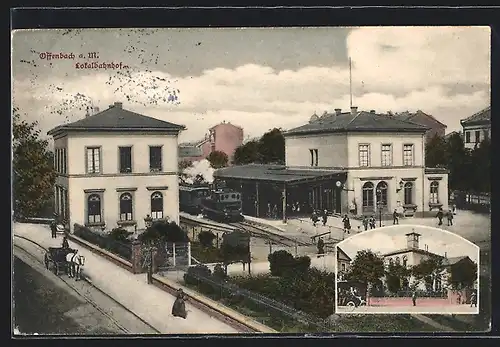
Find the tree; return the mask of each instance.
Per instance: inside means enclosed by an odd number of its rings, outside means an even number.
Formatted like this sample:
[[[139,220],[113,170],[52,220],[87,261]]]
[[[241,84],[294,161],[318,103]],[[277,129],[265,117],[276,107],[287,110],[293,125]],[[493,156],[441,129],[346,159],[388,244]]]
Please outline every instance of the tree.
[[[36,216],[42,212],[45,206],[51,202],[53,195],[53,189],[57,174],[54,168],[53,159],[53,155],[48,149],[48,141],[40,138],[40,133],[37,122],[29,123],[21,119],[18,109],[13,108],[13,188],[14,210],[15,218],[19,218],[32,216]]]
[[[192,161],[183,159],[185,160],[181,160],[178,164],[178,175],[181,181],[184,182],[187,178],[187,174],[184,173],[184,171],[188,168],[193,166],[193,165]]]
[[[236,148],[233,159],[233,164],[238,165],[242,165],[246,164],[255,163],[259,161],[259,155],[258,146],[259,146],[257,141],[250,141]]]
[[[409,283],[408,278],[410,275],[410,270],[408,269],[404,265],[396,263],[390,263],[387,268],[385,276],[386,276],[386,280],[387,288],[390,292],[395,293],[401,290],[405,289],[406,284]]]
[[[226,273],[227,275],[227,265],[237,262],[250,263],[250,235],[245,232],[237,230],[237,231],[228,232],[223,234],[222,239],[220,250],[222,255]]]
[[[424,283],[426,287],[426,290],[431,291],[434,289],[433,286],[434,281],[438,279],[443,268],[442,263],[442,259],[438,257],[434,257],[423,260],[418,264],[412,267],[411,272],[413,276],[417,283]]]
[[[217,169],[228,166],[227,165],[229,160],[227,154],[221,151],[213,151],[208,155],[206,159],[211,163],[212,168]]]
[[[465,170],[469,161],[468,151],[466,150],[461,134],[455,133],[448,137],[446,144],[446,151],[445,151],[447,167],[449,171],[449,187],[453,190],[467,190],[469,180],[467,170]]]
[[[213,242],[216,237],[211,231],[207,231],[205,230],[206,231],[201,231],[198,235],[198,237],[200,244],[204,247],[208,248],[213,246]]]
[[[260,162],[264,164],[274,163],[277,164],[285,164],[285,140],[283,135],[281,129],[275,128],[270,131],[265,133],[259,141],[258,146],[258,151],[260,158]]]
[[[477,271],[477,263],[471,261],[467,261],[463,260],[450,267],[450,275],[448,278],[448,283],[453,289],[472,288],[478,276]]]
[[[150,243],[162,246],[166,243],[181,243],[190,242],[186,232],[179,227],[175,222],[161,222],[159,221],[152,224],[144,233],[140,234],[138,238],[140,242],[146,243]]]
[[[362,250],[357,252],[356,256],[349,270],[345,276],[347,280],[353,280],[358,281],[367,285],[370,289],[373,284],[377,282],[383,277],[385,273],[384,268],[384,261],[383,257],[375,253],[370,250]]]
[[[436,134],[426,143],[425,148],[425,163],[427,167],[446,167],[446,142],[443,137]]]

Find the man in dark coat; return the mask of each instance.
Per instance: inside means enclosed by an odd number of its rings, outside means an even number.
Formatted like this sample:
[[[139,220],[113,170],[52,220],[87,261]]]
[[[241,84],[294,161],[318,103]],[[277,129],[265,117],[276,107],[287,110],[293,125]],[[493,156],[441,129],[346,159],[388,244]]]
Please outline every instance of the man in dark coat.
[[[324,210],[322,216],[322,220],[323,226],[327,226],[326,225],[328,218],[328,214],[327,210]]]
[[[447,212],[447,218],[448,226],[453,226],[453,216],[454,218],[453,213],[451,209]]]
[[[67,249],[69,248],[69,244],[68,240],[66,236],[63,237],[62,246],[63,248]]]
[[[438,226],[441,226],[442,224],[442,220],[444,216],[442,208],[440,208],[436,216],[438,219]]]
[[[51,237],[53,238],[57,238],[57,221],[55,219],[51,222],[50,226],[51,232]]]
[[[415,288],[412,292],[412,300],[413,306],[416,306],[416,301],[417,297],[416,290]]]
[[[369,222],[367,217],[365,216],[363,216],[362,223],[365,231],[369,230],[368,229],[368,226]]]
[[[343,221],[344,227],[344,232],[348,232],[346,233],[350,234],[351,225],[350,224],[350,220],[347,214],[345,214],[345,215],[342,221]]]
[[[318,254],[324,254],[324,242],[322,238],[320,237],[318,241],[317,247],[318,249]]]
[[[394,209],[393,216],[393,225],[399,224],[399,218],[398,213],[396,209]]]

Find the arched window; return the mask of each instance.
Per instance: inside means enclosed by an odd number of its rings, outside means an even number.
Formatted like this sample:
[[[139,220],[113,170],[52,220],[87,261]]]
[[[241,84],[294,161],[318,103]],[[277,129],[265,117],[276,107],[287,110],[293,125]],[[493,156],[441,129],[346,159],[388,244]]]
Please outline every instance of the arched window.
[[[435,204],[439,203],[439,193],[438,195],[439,187],[439,183],[436,181],[432,181],[430,185],[430,203],[435,203]]]
[[[100,196],[96,194],[93,194],[88,197],[87,203],[88,219],[88,223],[101,223],[102,219],[101,212],[101,201]]]
[[[363,206],[363,210],[373,210],[374,204],[374,184],[371,182],[366,182],[363,186],[362,188],[363,192],[363,200],[362,198]]]
[[[382,181],[377,184],[376,190],[377,194],[377,203],[379,203],[383,208],[387,208],[388,202],[388,193],[387,195],[388,190],[388,186],[386,182]]]
[[[404,203],[407,204],[413,204],[413,183],[411,182],[406,182],[404,185]]]
[[[406,267],[408,262],[408,258],[405,254],[402,258],[402,260],[403,266],[404,266]]]
[[[396,265],[400,265],[401,264],[400,259],[398,256],[395,258],[395,261]]]
[[[133,220],[132,215],[133,210],[133,206],[132,195],[129,193],[123,193],[120,197],[120,220],[124,221]]]
[[[154,219],[162,219],[163,217],[163,196],[161,192],[154,192],[151,196],[151,217]]]
[[[389,258],[389,265],[392,266],[393,264],[393,259],[391,258]]]

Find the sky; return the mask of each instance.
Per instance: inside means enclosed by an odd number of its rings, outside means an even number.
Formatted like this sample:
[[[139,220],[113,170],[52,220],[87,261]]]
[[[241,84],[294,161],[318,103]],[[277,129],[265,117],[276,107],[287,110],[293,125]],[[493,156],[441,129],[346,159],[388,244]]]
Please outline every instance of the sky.
[[[333,112],[336,107],[346,111],[350,108],[349,61],[351,57],[353,105],[360,110],[375,110],[382,113],[423,110],[448,126],[447,132],[461,130],[459,121],[490,105],[490,27],[370,27],[354,28],[324,27],[319,28],[282,28],[116,29],[52,29],[15,31],[12,36],[12,86],[13,104],[25,119],[38,121],[43,133],[58,125],[84,118],[86,106],[93,105],[103,110],[116,101],[123,102],[124,108],[149,116],[187,126],[187,130],[181,133],[180,141],[194,141],[203,137],[208,128],[224,120],[243,127],[246,137],[257,137],[274,127],[286,129],[305,124],[314,113]],[[76,69],[76,63],[122,63],[122,69]],[[74,54],[72,59],[47,59],[47,53]]]
[[[473,261],[477,262],[479,255],[479,247],[465,239],[453,233],[442,229],[425,226],[407,225],[399,225],[373,229],[373,230],[354,235],[339,243],[337,246],[344,250],[353,260],[359,250],[371,249],[374,252],[379,252],[382,254],[406,248],[407,243],[405,234],[413,232],[421,234],[419,241],[419,249],[425,249],[425,245],[429,246],[427,251],[442,255],[446,252],[447,257],[469,256]]]

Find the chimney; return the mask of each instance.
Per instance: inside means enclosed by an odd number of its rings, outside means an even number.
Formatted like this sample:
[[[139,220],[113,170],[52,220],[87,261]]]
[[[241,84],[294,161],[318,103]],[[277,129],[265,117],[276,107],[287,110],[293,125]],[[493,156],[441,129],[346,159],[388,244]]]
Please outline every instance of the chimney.
[[[335,111],[335,113],[337,116],[341,114],[341,109],[340,108],[336,108]]]
[[[108,108],[113,108],[115,106],[112,104],[110,104]]]
[[[122,107],[123,103],[121,102],[115,102],[114,105],[114,107],[122,109]]]
[[[444,253],[444,258],[447,258],[447,252]]]
[[[91,107],[89,106],[87,106],[86,111],[85,117],[89,117],[91,114]]]
[[[375,114],[375,110],[370,110],[370,113]]]
[[[357,108],[356,106],[352,106],[351,109],[351,114],[352,116],[356,116],[357,114]]]

